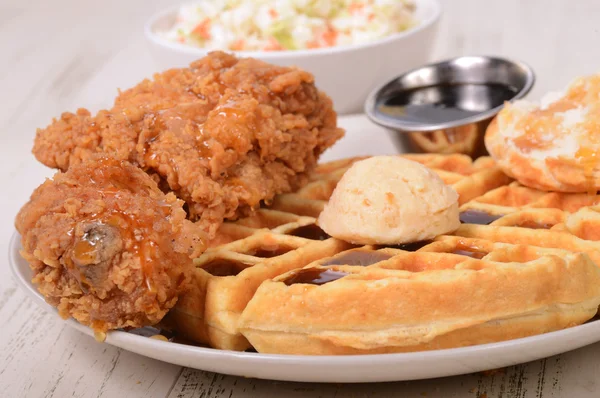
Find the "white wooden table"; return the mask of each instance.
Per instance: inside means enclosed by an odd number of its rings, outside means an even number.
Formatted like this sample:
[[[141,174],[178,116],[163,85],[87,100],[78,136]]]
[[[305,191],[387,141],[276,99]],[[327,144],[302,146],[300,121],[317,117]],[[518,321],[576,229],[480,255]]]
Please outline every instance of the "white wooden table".
[[[272,382],[219,375],[183,368],[149,359],[103,344],[67,328],[61,320],[40,310],[15,286],[4,259],[0,265],[0,397],[237,397],[411,397],[580,397],[599,396],[600,344],[543,360],[505,369],[495,374],[479,374],[424,381],[355,385],[333,385]],[[168,0],[86,1],[1,0],[0,5],[0,195],[0,252],[5,260],[14,216],[36,186],[53,173],[36,162],[30,152],[36,127],[46,126],[53,117],[79,106],[95,109],[110,105],[118,87],[128,87],[155,70],[147,51],[141,28],[144,21],[152,12],[172,2]],[[600,70],[600,0],[511,0],[495,1],[473,0],[443,0],[445,12],[435,52],[436,59],[463,54],[489,54],[504,55],[527,61],[538,73],[537,84],[531,95],[535,97],[548,90],[562,87],[574,76]],[[358,146],[365,153],[391,150],[385,134],[360,117],[341,120],[348,133],[344,143],[326,157],[348,156],[347,148],[353,147],[353,130],[370,129],[382,139],[370,143],[371,147]]]

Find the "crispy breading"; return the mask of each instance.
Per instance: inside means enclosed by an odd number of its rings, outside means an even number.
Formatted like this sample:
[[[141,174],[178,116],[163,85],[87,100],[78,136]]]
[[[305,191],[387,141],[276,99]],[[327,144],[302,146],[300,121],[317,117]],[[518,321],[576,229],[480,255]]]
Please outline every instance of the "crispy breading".
[[[84,109],[64,114],[47,128],[38,130],[33,151],[38,160],[49,166],[64,170],[98,153],[107,154],[118,159],[130,161],[151,174],[155,174],[167,189],[186,201],[190,218],[199,220],[206,231],[213,235],[223,219],[235,218],[271,200],[276,194],[292,191],[305,183],[309,172],[314,168],[320,154],[344,134],[336,125],[336,116],[330,99],[316,88],[311,74],[297,69],[271,65],[255,59],[239,59],[221,52],[215,52],[191,64],[189,68],[171,69],[119,94],[112,109],[100,111],[94,116]]]
[[[34,273],[33,281],[48,303],[58,308],[60,315],[66,318],[71,316],[98,331],[127,327],[139,327],[156,324],[176,302],[180,294],[187,289],[193,267],[191,258],[204,250],[205,233],[187,218],[182,203],[173,193],[164,194],[150,176],[128,162],[111,159],[90,159],[74,165],[65,173],[60,172],[37,188],[16,217],[16,227],[22,236],[22,255],[29,263]]]

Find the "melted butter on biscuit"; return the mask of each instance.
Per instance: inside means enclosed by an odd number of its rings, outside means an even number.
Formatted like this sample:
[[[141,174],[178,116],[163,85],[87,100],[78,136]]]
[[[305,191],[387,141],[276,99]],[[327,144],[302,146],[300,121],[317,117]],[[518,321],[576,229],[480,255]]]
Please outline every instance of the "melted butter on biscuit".
[[[541,100],[539,105],[526,101],[518,101],[505,107],[506,111],[500,114],[498,120],[506,134],[506,144],[514,146],[522,153],[536,160],[543,160],[551,158],[571,159],[581,165],[590,175],[590,180],[594,171],[600,167],[600,74],[591,76],[578,78],[574,81],[565,92],[551,92]]]

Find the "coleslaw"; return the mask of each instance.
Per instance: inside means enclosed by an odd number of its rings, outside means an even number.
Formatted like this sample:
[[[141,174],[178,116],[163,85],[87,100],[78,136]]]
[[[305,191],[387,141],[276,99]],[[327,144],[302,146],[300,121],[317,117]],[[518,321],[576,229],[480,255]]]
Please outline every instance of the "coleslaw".
[[[332,0],[328,1],[310,0],[206,0],[197,3],[184,5],[180,7],[175,24],[169,31],[159,32],[166,39],[188,45],[214,50],[251,51],[280,51],[318,48],[357,44],[371,42],[398,32],[404,31],[416,25],[414,16],[415,6],[412,0]]]

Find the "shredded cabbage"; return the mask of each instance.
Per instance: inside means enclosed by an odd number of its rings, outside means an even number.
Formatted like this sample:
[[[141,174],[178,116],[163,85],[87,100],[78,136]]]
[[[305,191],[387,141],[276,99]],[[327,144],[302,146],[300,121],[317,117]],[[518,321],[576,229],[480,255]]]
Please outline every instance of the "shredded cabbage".
[[[215,1],[205,0],[200,2],[181,6],[177,16],[177,21],[171,29],[160,33],[167,39],[189,45],[212,49],[247,51],[271,51],[316,48],[364,43],[376,40],[411,28],[415,25],[413,0],[332,0],[328,1],[312,0],[231,0]]]

